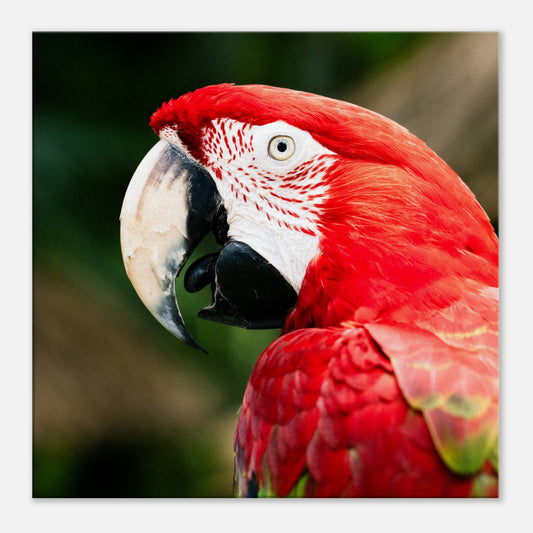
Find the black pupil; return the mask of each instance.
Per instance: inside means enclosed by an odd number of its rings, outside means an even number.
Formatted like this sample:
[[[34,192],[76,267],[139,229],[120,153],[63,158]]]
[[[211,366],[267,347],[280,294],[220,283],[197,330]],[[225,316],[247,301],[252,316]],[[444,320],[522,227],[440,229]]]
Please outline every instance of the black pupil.
[[[287,149],[287,143],[284,141],[279,141],[277,147],[278,151],[281,152],[285,152]]]

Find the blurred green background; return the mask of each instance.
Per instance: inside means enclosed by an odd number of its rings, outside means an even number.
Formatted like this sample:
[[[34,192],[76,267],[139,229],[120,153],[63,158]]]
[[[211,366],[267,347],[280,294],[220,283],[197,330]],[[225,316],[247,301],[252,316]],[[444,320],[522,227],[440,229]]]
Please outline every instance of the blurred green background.
[[[33,493],[37,497],[231,497],[233,460],[232,442],[239,404],[255,359],[278,331],[246,331],[201,321],[194,316],[210,299],[208,288],[193,296],[180,289],[184,317],[194,337],[209,351],[208,355],[192,350],[165,332],[144,308],[125,275],[120,252],[119,217],[123,195],[136,166],[157,139],[147,124],[152,113],[162,102],[204,85],[224,82],[269,84],[299,89],[352,101],[395,119],[424,140],[455,169],[471,187],[497,227],[498,119],[498,35],[493,33],[33,33]],[[214,249],[209,238],[196,252],[192,260]]]

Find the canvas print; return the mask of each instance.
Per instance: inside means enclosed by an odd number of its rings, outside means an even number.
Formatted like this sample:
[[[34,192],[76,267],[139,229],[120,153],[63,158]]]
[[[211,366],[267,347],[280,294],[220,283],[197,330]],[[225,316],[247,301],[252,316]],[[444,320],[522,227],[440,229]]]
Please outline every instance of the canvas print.
[[[498,44],[497,33],[272,33],[88,34],[34,33],[34,398],[33,496],[37,497],[498,498],[498,492]]]

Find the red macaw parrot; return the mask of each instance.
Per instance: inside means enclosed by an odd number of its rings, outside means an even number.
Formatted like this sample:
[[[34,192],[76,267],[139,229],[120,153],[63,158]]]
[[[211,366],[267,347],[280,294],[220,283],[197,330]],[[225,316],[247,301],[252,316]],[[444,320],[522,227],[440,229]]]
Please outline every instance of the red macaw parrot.
[[[143,302],[164,327],[189,344],[198,346],[185,326],[175,296],[175,280],[198,242],[212,230],[221,250],[194,262],[184,276],[185,289],[194,291],[211,284],[212,304],[200,311],[199,317],[248,328],[283,327],[282,335],[260,355],[246,388],[235,435],[235,494],[242,496],[372,497],[493,497],[498,495],[498,240],[487,216],[462,180],[426,145],[395,122],[356,105],[303,92],[265,86],[224,84],[206,87],[167,102],[152,116],[151,125],[160,139],[140,164],[127,190],[121,215],[121,240],[126,271]]]

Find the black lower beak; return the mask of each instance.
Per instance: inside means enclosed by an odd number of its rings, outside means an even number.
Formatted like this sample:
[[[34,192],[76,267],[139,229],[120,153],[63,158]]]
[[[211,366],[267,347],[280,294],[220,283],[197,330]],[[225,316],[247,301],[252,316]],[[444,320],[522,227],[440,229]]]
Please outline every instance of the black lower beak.
[[[229,240],[218,254],[213,254],[199,259],[187,270],[184,282],[186,290],[193,293],[210,283],[213,294],[212,304],[198,313],[201,318],[230,325],[251,329],[277,328],[282,326],[285,318],[296,301],[296,293],[292,287],[271,264],[245,243]]]

